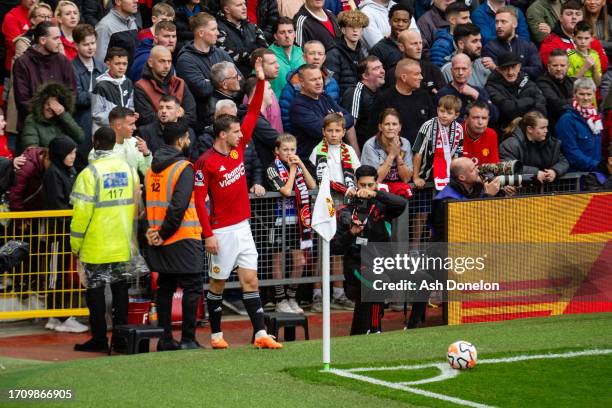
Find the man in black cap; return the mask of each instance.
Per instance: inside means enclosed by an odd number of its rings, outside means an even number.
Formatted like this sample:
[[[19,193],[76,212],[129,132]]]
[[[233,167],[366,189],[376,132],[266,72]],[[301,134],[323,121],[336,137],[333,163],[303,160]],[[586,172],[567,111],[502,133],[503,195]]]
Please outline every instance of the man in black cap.
[[[533,110],[537,110],[546,115],[546,100],[534,81],[530,80],[528,76],[521,71],[521,63],[519,58],[513,53],[504,53],[498,56],[496,69],[489,77],[487,83],[486,88],[491,100],[498,108],[500,112],[498,123],[499,128],[503,129],[514,119],[523,115],[529,111]]]
[[[203,291],[204,252],[201,237],[202,231],[196,211],[193,193],[193,184],[194,170],[187,158],[190,141],[188,125],[182,119],[177,122],[166,124],[163,130],[164,145],[155,152],[151,167],[146,176],[146,208],[149,227],[146,234],[149,245],[146,252],[148,262],[151,269],[159,272],[157,300],[159,324],[164,330],[164,337],[158,342],[157,351],[201,348],[195,337],[198,302]],[[171,313],[173,295],[178,286],[182,288],[182,337],[179,343],[172,338]]]

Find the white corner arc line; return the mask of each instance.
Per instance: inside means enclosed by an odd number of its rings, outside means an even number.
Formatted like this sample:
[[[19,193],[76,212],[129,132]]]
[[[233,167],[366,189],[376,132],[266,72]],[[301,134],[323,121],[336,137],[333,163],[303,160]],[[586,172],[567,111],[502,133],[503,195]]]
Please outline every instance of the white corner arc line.
[[[408,385],[416,385],[440,381],[456,377],[461,371],[450,368],[446,363],[428,363],[430,364],[406,365],[382,367],[362,367],[342,370],[340,369],[331,369],[327,372],[343,377],[349,378],[402,391],[408,392],[465,406],[477,408],[491,408],[491,406],[432,392],[411,387]],[[431,367],[436,367],[442,372],[437,376],[417,381],[394,383],[358,374],[356,372],[382,371],[399,370],[416,370]],[[546,359],[569,358],[584,356],[603,355],[612,354],[612,349],[593,349],[573,352],[525,355],[504,358],[484,359],[479,361],[478,364],[484,364],[507,363],[539,359]]]
[[[477,408],[493,408],[491,406],[462,399],[415,388],[404,385],[398,383],[394,383],[381,380],[337,369],[330,369],[329,372],[339,376],[353,379],[398,390],[408,392],[419,395],[449,402],[459,405]]]

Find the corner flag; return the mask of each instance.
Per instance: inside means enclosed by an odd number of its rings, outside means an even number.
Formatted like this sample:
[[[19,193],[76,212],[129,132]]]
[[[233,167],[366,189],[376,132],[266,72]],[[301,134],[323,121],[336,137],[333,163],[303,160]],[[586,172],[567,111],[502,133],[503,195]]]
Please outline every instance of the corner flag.
[[[311,223],[312,227],[325,241],[329,242],[335,234],[337,226],[336,223],[336,213],[330,191],[329,169],[326,166],[323,170],[322,179],[314,206],[312,222]]]

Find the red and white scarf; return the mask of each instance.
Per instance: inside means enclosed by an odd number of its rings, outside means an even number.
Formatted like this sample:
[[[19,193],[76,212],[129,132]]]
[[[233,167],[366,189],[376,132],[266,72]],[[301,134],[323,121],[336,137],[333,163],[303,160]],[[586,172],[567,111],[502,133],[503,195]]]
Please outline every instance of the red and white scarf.
[[[433,165],[433,179],[436,190],[440,191],[447,185],[450,180],[450,165],[454,151],[456,153],[460,138],[455,134],[461,130],[455,121],[452,122],[449,128],[449,132],[440,123],[438,119],[434,120],[432,131],[435,135]],[[449,133],[453,135],[453,146],[450,145],[450,141]]]
[[[295,198],[297,203],[297,211],[300,228],[300,250],[313,247],[311,222],[310,199],[308,189],[304,179],[303,173],[300,167],[298,166],[294,183]],[[287,182],[289,178],[289,173],[278,155],[275,158],[275,163],[279,176],[283,182]]]
[[[588,108],[583,107],[579,105],[575,98],[572,98],[572,104],[573,108],[584,118],[593,134],[599,134],[603,129],[601,117],[596,108],[592,106]]]

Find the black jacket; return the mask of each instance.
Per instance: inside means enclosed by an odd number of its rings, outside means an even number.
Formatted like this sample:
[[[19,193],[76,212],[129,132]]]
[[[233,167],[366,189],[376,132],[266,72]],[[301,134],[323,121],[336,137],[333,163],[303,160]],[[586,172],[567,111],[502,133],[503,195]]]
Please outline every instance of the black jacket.
[[[499,154],[500,160],[519,160],[523,165],[523,174],[530,174],[537,175],[538,170],[552,169],[556,172],[558,177],[562,176],[569,170],[569,164],[561,151],[561,143],[558,139],[548,136],[543,142],[532,142],[528,140],[521,126],[518,126],[510,137],[504,140],[501,144],[499,150]]]
[[[296,44],[301,47],[310,40],[320,40],[328,52],[334,45],[335,38],[339,38],[342,34],[339,26],[333,14],[327,10],[324,10],[328,18],[331,21],[334,28],[334,35],[332,35],[318,19],[315,19],[305,7],[305,4],[299,10],[294,17],[293,21],[296,28]]]
[[[377,93],[376,93],[371,90],[361,82],[358,82],[357,84],[350,87],[343,93],[341,105],[355,118],[355,129],[358,143],[360,148],[362,148],[366,141],[374,135],[369,132],[369,124],[370,118],[369,114],[373,108],[374,101]]]
[[[82,4],[81,11],[82,16],[81,18],[82,22],[95,26],[106,14],[101,0],[82,0]]]
[[[547,72],[539,77],[536,82],[537,85],[546,99],[547,109],[551,123],[551,126],[554,130],[554,126],[564,112],[564,107],[572,102],[573,94],[573,84],[576,79],[565,76],[562,82],[560,82],[555,79]]]
[[[360,80],[357,69],[357,64],[368,55],[365,45],[360,40],[355,50],[350,49],[342,37],[335,40],[335,47],[328,51],[325,59],[324,66],[331,72],[338,83],[340,88],[340,94],[343,95],[346,90],[354,85]]]
[[[140,116],[138,121],[139,125],[144,125],[153,122],[157,119],[157,113],[150,99],[147,95],[143,88],[135,84],[134,89],[134,106],[136,111]],[[194,98],[189,89],[187,83],[185,83],[181,104],[185,114],[184,118],[186,119],[190,127],[197,127],[196,104]],[[143,68],[141,80],[154,82],[168,95],[173,93],[170,86],[170,80],[175,74],[171,70],[162,82],[155,79],[148,64]],[[180,95],[174,95],[178,97]]]
[[[203,273],[204,265],[204,253],[201,239],[183,239],[168,245],[156,246],[147,246],[145,254],[149,267],[159,273],[190,274],[196,274]],[[189,206],[193,188],[193,180],[194,172],[192,166],[187,166],[180,175],[172,193],[172,198],[168,204],[166,215],[159,232],[162,239],[166,240],[176,233],[183,219],[185,212]],[[164,145],[157,150],[153,158],[151,169],[154,173],[159,173],[177,161],[186,160],[184,156],[172,146]]]
[[[370,214],[371,205],[367,205],[367,209],[356,211],[357,218],[363,222],[368,216],[366,226],[361,236],[368,239],[370,243],[390,242],[390,236],[387,230],[385,223],[393,220],[402,214],[408,202],[402,197],[383,191],[378,191],[377,196],[373,199],[374,209]],[[339,211],[337,227],[337,230],[330,244],[331,253],[334,255],[344,255],[343,262],[343,266],[345,278],[348,284],[355,285],[359,285],[359,281],[353,271],[361,271],[361,246],[356,244],[356,237],[350,233],[350,225],[347,221],[351,220],[354,208],[346,207]],[[370,280],[366,275],[366,279]]]
[[[52,210],[71,209],[70,196],[77,175],[74,167],[68,168],[62,164],[56,163],[52,163],[44,173],[42,185],[43,192],[44,206],[45,210]]]
[[[421,82],[421,89],[427,90],[431,97],[436,96],[434,90],[438,91],[447,85],[446,81],[439,67],[429,61],[421,60],[419,61],[421,68],[423,78]],[[396,81],[395,74],[395,66],[386,72],[385,79],[385,83],[384,87],[387,89],[395,86]]]
[[[217,89],[214,89],[213,93],[209,99],[207,108],[208,114],[204,121],[206,126],[212,125],[213,121],[214,114],[216,109],[216,105],[218,101],[228,99],[232,101],[238,106],[242,103],[244,96],[243,92],[238,92],[238,94],[234,96],[224,94]]]
[[[397,42],[389,37],[386,37],[382,39],[372,47],[370,51],[370,55],[377,56],[383,65],[385,71],[389,71],[392,68],[401,60],[403,56]]]
[[[497,38],[487,43],[482,50],[482,57],[491,57],[496,64],[499,56],[505,53],[512,52],[518,57],[521,63],[521,70],[527,74],[531,80],[536,80],[543,72],[542,63],[539,54],[538,49],[534,43],[525,40],[516,35],[510,42],[501,41]]]
[[[537,110],[546,115],[546,100],[534,81],[530,80],[523,72],[519,73],[517,80],[511,84],[506,81],[499,73],[493,72],[489,77],[486,85],[486,89],[492,102],[498,107],[500,114],[498,124],[500,128],[506,127],[512,120],[532,110]]]
[[[194,47],[193,43],[188,43],[181,51],[177,59],[176,72],[177,76],[184,79],[192,94],[195,100],[197,116],[199,118],[205,118],[208,114],[208,101],[214,90],[214,88],[210,80],[210,74],[212,66],[219,62],[226,61],[233,62],[230,56],[223,50],[214,46],[206,53],[200,51]],[[203,131],[203,121],[199,121],[196,131],[199,132]]]
[[[257,26],[263,31],[266,41],[271,45],[274,41],[273,35],[275,26],[279,18],[279,12],[276,0],[258,0],[256,12]],[[221,11],[220,9],[219,0],[208,0],[207,6],[213,16]],[[250,0],[246,1],[247,7]]]
[[[147,146],[153,155],[161,147],[165,144],[163,137],[163,128],[161,123],[158,118],[155,121],[146,125],[138,127],[138,134],[147,144]],[[190,145],[190,153],[193,148],[195,142],[197,138],[195,133],[193,129],[189,127]]]
[[[228,53],[241,73],[244,78],[248,77],[252,71],[250,63],[250,54],[255,50],[259,48],[267,48],[268,46],[263,33],[257,26],[249,22],[245,19],[241,23],[240,29],[235,25],[226,19],[222,14],[218,14],[217,19],[219,32],[219,36],[217,40],[217,46]]]
[[[75,76],[77,89],[75,106],[74,119],[83,129],[86,137],[86,141],[90,139],[92,132],[91,99],[90,85],[92,92],[95,85],[95,79],[101,75],[107,70],[104,64],[94,59],[94,67],[92,73],[86,68],[78,56],[71,61]]]
[[[263,173],[263,167],[262,163],[271,163],[274,159],[274,149],[276,141],[279,135],[277,131],[262,114],[260,114],[256,123],[252,138],[252,142],[249,146],[253,145],[260,162],[259,165],[262,169]],[[243,121],[248,109],[248,105],[242,105],[238,107],[238,117]],[[246,167],[247,160],[245,151],[245,165]],[[264,177],[262,172],[261,178],[262,182]]]

